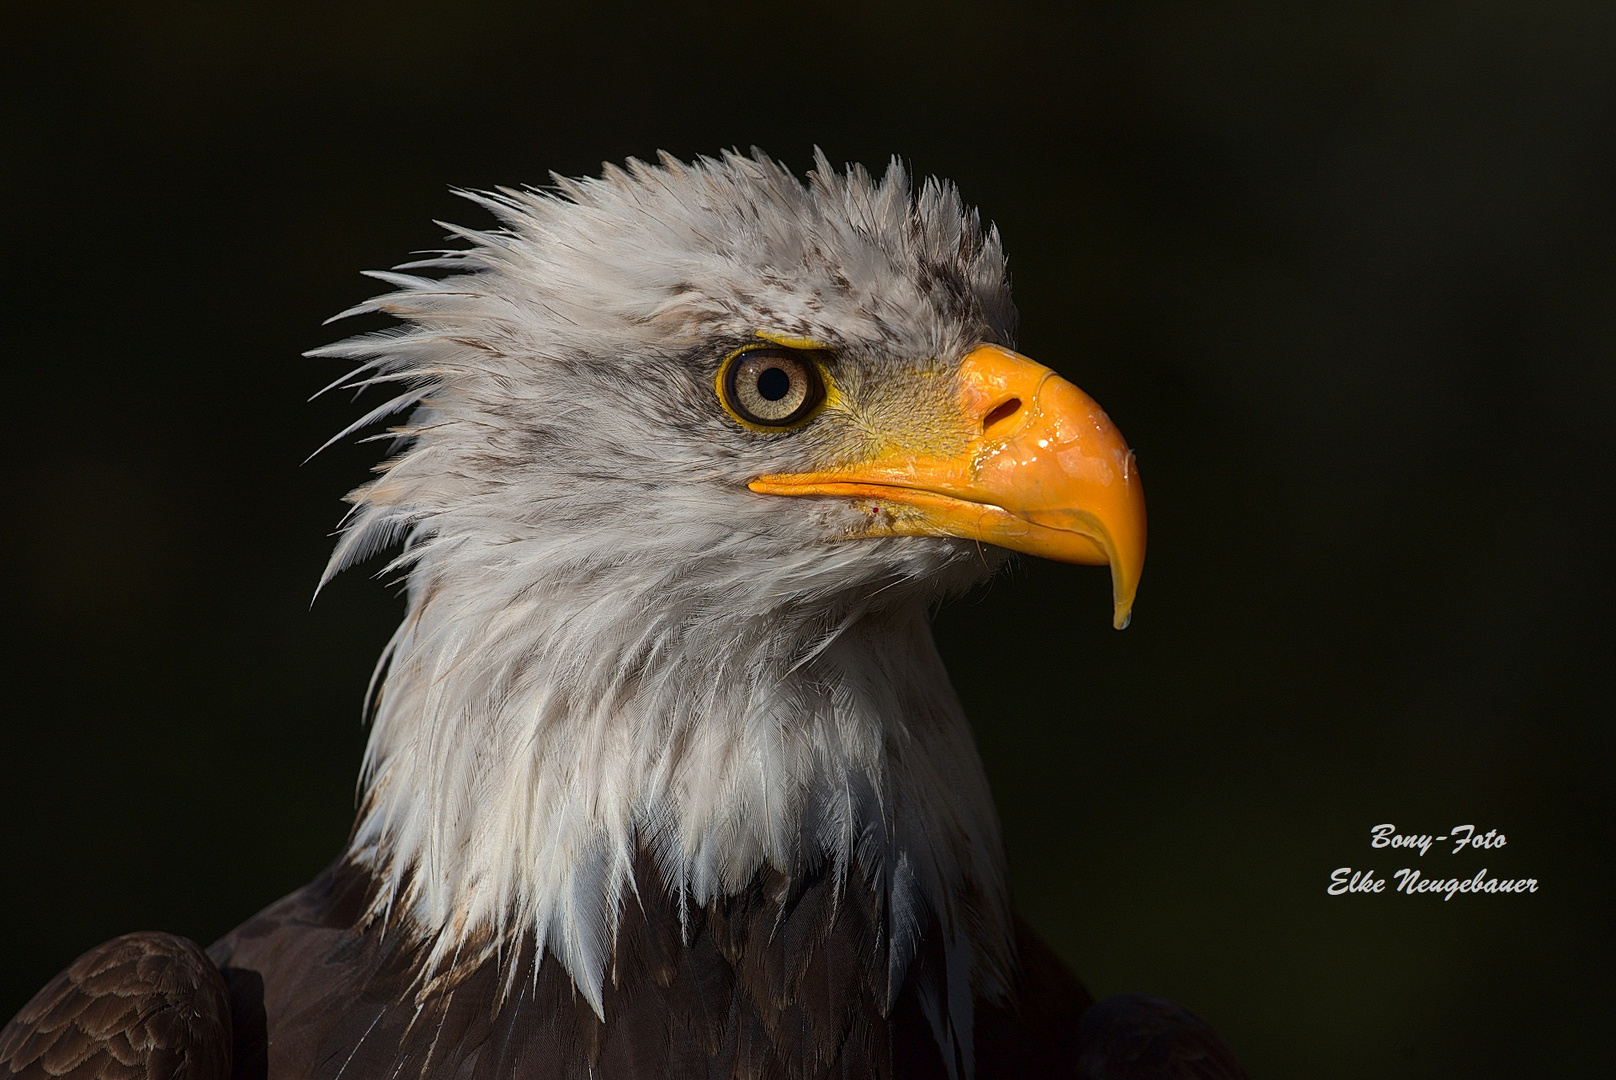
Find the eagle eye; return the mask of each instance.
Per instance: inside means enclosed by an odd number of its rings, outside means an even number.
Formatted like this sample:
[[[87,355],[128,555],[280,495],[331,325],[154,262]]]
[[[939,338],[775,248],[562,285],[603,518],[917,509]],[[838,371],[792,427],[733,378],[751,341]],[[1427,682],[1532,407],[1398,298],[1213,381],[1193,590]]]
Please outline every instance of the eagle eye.
[[[817,364],[798,350],[776,347],[762,347],[743,351],[730,358],[722,374],[721,383],[723,402],[736,417],[748,425],[769,428],[790,427],[809,418],[825,398],[824,381]]]

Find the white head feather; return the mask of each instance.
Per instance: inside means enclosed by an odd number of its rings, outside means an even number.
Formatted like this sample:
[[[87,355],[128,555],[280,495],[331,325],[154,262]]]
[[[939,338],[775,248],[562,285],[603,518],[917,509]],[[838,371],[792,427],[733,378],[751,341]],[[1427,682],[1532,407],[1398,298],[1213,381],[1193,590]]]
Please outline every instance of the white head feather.
[[[712,380],[724,354],[762,329],[836,347],[865,401],[879,399],[887,373],[947,395],[960,358],[981,341],[1009,344],[1014,318],[1000,244],[948,186],[931,180],[916,194],[896,162],[878,183],[858,167],[838,175],[820,155],[806,185],[768,158],[731,155],[687,165],[668,159],[556,187],[469,196],[500,219],[498,231],[453,230],[468,246],[407,267],[448,270],[441,279],[379,272],[396,290],[355,310],[388,312],[403,323],[317,352],[360,361],[359,382],[400,385],[402,393],[348,430],[412,409],[400,450],[362,490],[326,576],[403,539],[409,610],[385,657],[352,854],[384,876],[387,892],[448,956],[475,932],[535,933],[597,1010],[635,852],[648,849],[681,900],[699,905],[743,888],[765,864],[791,874],[822,865],[872,883],[886,903],[893,994],[929,916],[948,936],[948,1022],[969,1045],[969,986],[993,987],[1008,955],[1008,910],[997,821],[971,735],[929,635],[928,606],[982,576],[998,559],[973,543],[943,538],[845,539],[861,518],[840,501],[757,496],[745,486],[756,475],[822,465],[869,435],[851,418],[772,436],[741,429],[718,407]]]

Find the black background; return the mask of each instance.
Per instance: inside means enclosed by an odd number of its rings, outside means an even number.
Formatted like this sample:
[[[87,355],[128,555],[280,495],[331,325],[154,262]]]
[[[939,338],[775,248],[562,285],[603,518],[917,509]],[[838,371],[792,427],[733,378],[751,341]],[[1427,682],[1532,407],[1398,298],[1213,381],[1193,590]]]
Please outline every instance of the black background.
[[[358,572],[308,605],[346,490],[362,480],[376,448],[343,447],[298,464],[354,411],[340,396],[304,401],[338,371],[298,355],[337,334],[320,320],[377,290],[356,274],[442,242],[433,218],[483,222],[449,187],[534,183],[665,149],[683,157],[757,143],[802,170],[813,148],[879,168],[891,154],[953,180],[1004,230],[1024,321],[1020,346],[1099,398],[1139,452],[1151,510],[1151,552],[1132,630],[1113,633],[1103,572],[1031,562],[940,616],[939,637],[975,723],[1004,818],[1019,905],[1099,994],[1142,988],[1180,998],[1219,1025],[1257,1077],[1608,1076],[1611,946],[1612,399],[1616,381],[1616,7],[1606,3],[606,5],[238,2],[8,5],[0,31],[4,259],[5,721],[0,736],[0,1017],[85,947],[132,928],[170,928],[206,942],[315,872],[343,842],[363,738],[359,700],[400,604]],[[1539,878],[1531,896],[1327,898],[1329,871],[1345,866]],[[1369,850],[1370,826],[1435,833],[1466,821],[1507,834],[1502,851],[1418,857]]]

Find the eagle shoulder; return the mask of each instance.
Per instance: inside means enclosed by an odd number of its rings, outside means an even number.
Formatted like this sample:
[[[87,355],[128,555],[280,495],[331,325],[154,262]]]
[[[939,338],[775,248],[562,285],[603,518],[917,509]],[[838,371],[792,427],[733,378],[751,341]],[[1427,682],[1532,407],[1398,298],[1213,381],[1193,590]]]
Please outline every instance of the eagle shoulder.
[[[232,1026],[227,990],[219,971],[197,944],[180,936],[141,931],[114,939],[87,951],[37,993],[0,1032],[0,1078],[35,1080],[228,1080],[231,1072]]]
[[[1246,1074],[1225,1041],[1209,1023],[1177,1002],[1144,994],[1126,993],[1106,998],[1087,1010],[1078,1026],[1078,1080],[1246,1080]]]

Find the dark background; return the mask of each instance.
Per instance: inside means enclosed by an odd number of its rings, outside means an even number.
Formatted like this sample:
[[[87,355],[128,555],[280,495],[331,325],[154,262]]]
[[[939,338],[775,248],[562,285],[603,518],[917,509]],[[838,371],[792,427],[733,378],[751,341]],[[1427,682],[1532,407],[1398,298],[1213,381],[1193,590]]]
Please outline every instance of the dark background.
[[[218,2],[6,6],[0,122],[4,232],[5,714],[0,746],[0,1018],[85,947],[126,930],[164,927],[206,942],[316,872],[345,839],[362,739],[360,696],[400,605],[381,585],[351,572],[308,606],[346,490],[362,480],[377,448],[344,446],[299,465],[355,408],[339,396],[304,401],[338,371],[298,355],[341,334],[320,321],[378,289],[356,275],[442,242],[433,218],[483,222],[449,187],[533,183],[664,149],[682,157],[756,143],[803,169],[813,148],[880,168],[891,153],[955,181],[1004,230],[1023,316],[1022,348],[1092,392],[1137,447],[1150,498],[1151,553],[1132,630],[1113,633],[1103,572],[1031,562],[940,616],[939,637],[974,720],[1004,818],[1019,905],[1099,994],[1142,988],[1180,998],[1222,1028],[1256,1077],[1609,1076],[1612,945],[1612,419],[1616,344],[1616,8],[1607,3],[1115,4],[346,4]],[[1538,877],[1530,896],[1327,898],[1328,872],[1344,866]],[[1368,849],[1369,827],[1438,833],[1465,821],[1506,832],[1502,851],[1420,858]]]

